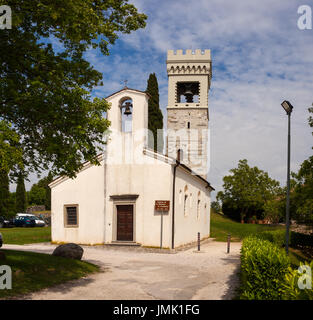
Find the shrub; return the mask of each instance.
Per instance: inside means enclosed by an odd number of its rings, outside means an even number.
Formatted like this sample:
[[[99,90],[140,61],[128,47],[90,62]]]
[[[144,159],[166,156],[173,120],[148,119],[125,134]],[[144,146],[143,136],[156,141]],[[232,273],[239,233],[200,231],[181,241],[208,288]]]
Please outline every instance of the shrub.
[[[292,231],[291,231],[289,235],[289,245],[292,247],[313,247],[313,236]],[[282,230],[266,231],[256,235],[257,238],[270,241],[280,247],[286,246],[285,245],[285,239],[286,233],[284,229],[280,229]]]
[[[280,289],[290,266],[290,262],[288,257],[285,252],[272,243],[267,240],[260,239],[253,237],[249,237],[244,239],[241,251],[241,273],[242,281],[241,294],[240,299],[257,300],[273,300],[282,299],[282,293]]]
[[[266,231],[261,233],[257,235],[256,234],[257,238],[270,241],[270,242],[275,244],[279,247],[283,247],[285,244],[285,238],[286,234],[285,230],[281,229],[283,230]]]
[[[313,290],[311,289],[299,289],[298,282],[299,278],[303,275],[298,272],[298,270],[293,270],[293,269],[289,267],[284,279],[286,281],[283,281],[280,290],[282,297],[282,299],[287,300],[313,300]],[[313,261],[311,263],[305,262],[304,264],[302,263],[299,265],[305,265],[310,266],[311,270],[313,270]],[[313,285],[312,282],[311,285]]]

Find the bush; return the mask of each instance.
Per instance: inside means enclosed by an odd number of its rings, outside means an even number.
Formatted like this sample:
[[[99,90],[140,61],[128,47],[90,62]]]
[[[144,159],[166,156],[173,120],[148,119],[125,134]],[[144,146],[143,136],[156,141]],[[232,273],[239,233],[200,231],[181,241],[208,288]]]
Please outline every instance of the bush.
[[[244,239],[241,251],[241,271],[242,283],[240,299],[257,300],[273,300],[282,299],[282,294],[280,289],[290,266],[290,261],[285,252],[272,243],[267,240],[260,239],[253,237],[249,237]]]
[[[293,270],[290,266],[290,260],[284,251],[276,245],[268,240],[252,237],[244,239],[241,251],[241,293],[240,298],[250,300],[313,300],[313,289],[300,289],[298,286],[298,281],[303,274],[298,272],[298,270]],[[266,232],[262,237],[272,239],[273,242],[282,243],[278,236],[274,235],[279,232]],[[304,264],[309,266],[313,272],[313,262],[305,262]]]
[[[282,295],[282,299],[287,300],[313,300],[313,290],[311,289],[299,289],[298,284],[298,280],[303,275],[299,273],[298,270],[294,270],[291,268],[289,268],[284,280],[285,280],[282,284],[280,291]],[[313,270],[313,260],[311,263],[305,262],[304,265],[310,266],[311,270]],[[299,264],[303,266],[303,263]]]
[[[289,237],[289,245],[292,247],[301,247],[299,248],[306,247],[313,247],[313,236],[292,231],[291,230]],[[285,239],[286,233],[284,229],[280,229],[282,230],[266,231],[256,235],[257,238],[270,241],[280,247],[286,246],[285,245]]]
[[[270,241],[272,243],[273,243],[279,247],[284,247],[285,245],[285,240],[286,234],[285,230],[281,229],[283,230],[266,231],[256,235],[257,238]]]

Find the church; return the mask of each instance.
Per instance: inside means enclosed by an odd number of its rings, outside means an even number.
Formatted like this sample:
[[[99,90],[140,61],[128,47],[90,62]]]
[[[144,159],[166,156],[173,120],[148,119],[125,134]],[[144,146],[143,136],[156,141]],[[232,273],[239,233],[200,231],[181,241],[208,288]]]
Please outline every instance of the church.
[[[111,106],[106,115],[111,124],[104,152],[98,156],[99,166],[86,163],[74,179],[64,176],[59,177],[50,183],[51,193],[52,243],[73,243],[91,245],[129,245],[173,249],[196,241],[199,233],[202,240],[210,236],[210,204],[211,193],[214,189],[208,181],[209,147],[208,120],[209,122],[208,97],[212,74],[210,50],[198,50],[188,50],[167,50],[168,96],[166,141],[164,152],[157,152],[148,143],[149,136],[148,123],[148,105],[149,95],[145,92],[125,87],[105,98]]]

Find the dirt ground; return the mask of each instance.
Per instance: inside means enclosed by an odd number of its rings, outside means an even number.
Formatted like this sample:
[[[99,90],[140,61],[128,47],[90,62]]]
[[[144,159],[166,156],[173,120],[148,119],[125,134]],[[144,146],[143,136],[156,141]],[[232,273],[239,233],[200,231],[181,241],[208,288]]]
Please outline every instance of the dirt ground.
[[[226,243],[210,241],[201,246],[201,251],[197,252],[195,248],[171,254],[137,251],[132,248],[127,249],[116,247],[84,247],[83,259],[101,266],[101,272],[78,280],[72,281],[28,295],[22,299],[46,300],[65,299],[75,300],[86,299],[95,300],[99,299],[126,300],[135,300],[139,299],[148,300],[152,299],[179,300],[187,299],[218,300],[232,299],[236,293],[235,291],[239,284],[240,249],[242,243],[231,243],[231,253],[226,253]],[[3,248],[47,253],[51,253],[56,246],[48,244],[33,244],[31,245],[5,245]]]

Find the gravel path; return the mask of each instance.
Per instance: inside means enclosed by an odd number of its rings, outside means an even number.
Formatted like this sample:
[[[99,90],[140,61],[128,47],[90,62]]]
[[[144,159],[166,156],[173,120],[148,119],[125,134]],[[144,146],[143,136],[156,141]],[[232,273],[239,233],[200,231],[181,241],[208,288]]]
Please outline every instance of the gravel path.
[[[40,291],[23,298],[25,299],[46,300],[63,299],[78,299],[111,299],[116,300],[141,299],[145,300],[156,299],[182,300],[187,299],[213,300],[230,299],[235,295],[235,290],[238,286],[239,282],[240,251],[241,243],[231,243],[231,254],[226,254],[226,243],[211,241],[201,246],[201,252],[197,252],[195,248],[172,254],[142,252],[131,249],[99,247],[84,247],[84,255],[82,259],[101,266],[102,272],[60,285]],[[48,244],[33,244],[31,245],[5,245],[3,248],[47,253],[51,253],[56,246]]]

